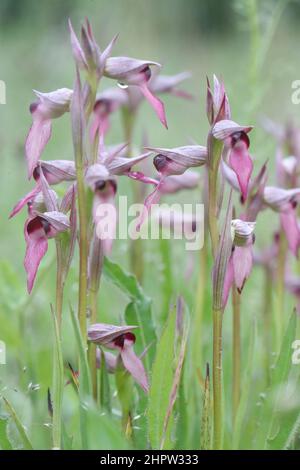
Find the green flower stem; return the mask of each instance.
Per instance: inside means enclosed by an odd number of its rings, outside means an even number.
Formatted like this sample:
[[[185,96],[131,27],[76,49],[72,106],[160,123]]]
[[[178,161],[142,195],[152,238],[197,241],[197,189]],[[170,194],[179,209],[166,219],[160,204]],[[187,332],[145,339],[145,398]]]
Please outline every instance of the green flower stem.
[[[240,371],[241,365],[241,342],[240,319],[240,310],[241,300],[240,295],[237,290],[235,284],[232,289],[232,296],[233,318],[233,347],[232,351],[233,355],[233,379],[232,386],[233,418],[233,425],[234,425],[237,412],[239,404],[240,397],[241,383]]]
[[[217,184],[218,172],[217,168],[209,169],[209,188],[208,211],[208,223],[211,241],[212,246],[212,250],[214,258],[215,258],[217,250],[219,239],[219,234],[217,220]]]
[[[56,342],[55,340],[56,347],[54,348],[53,361],[53,407],[52,430],[53,447],[58,449],[61,448],[62,422],[62,406],[64,383],[64,378],[63,363],[61,351],[62,333],[61,334],[62,318],[63,295],[64,291],[63,269],[62,262],[62,252],[61,241],[57,238],[56,243],[57,269],[56,280],[56,289],[55,312],[54,325]]]
[[[265,286],[264,290],[263,313],[263,321],[264,329],[263,327],[264,339],[264,364],[266,385],[268,386],[270,383],[270,356],[272,349],[270,332],[271,332],[272,294],[272,274],[267,267],[265,270]]]
[[[131,271],[136,277],[139,282],[142,283],[144,272],[144,250],[143,243],[141,238],[137,238],[136,240],[130,240],[130,251],[129,255],[130,259],[130,265]],[[123,126],[125,139],[128,144],[128,156],[131,157],[132,155],[132,151],[133,131],[135,123],[136,113],[127,108],[122,109]],[[140,185],[138,182],[132,181],[133,203],[141,203]]]
[[[281,344],[283,332],[285,327],[284,324],[284,303],[285,281],[285,271],[287,251],[287,245],[284,233],[281,230],[279,241],[279,249],[277,265],[276,299],[275,316],[275,348],[276,352],[279,352]]]
[[[76,161],[77,184],[79,219],[79,291],[78,314],[78,318],[83,339],[86,343],[87,330],[86,323],[87,301],[87,277],[88,243],[87,223],[86,204],[86,193],[84,183],[84,173],[82,164]]]
[[[97,298],[99,291],[103,260],[103,254],[101,248],[101,240],[97,238],[96,234],[94,234],[91,249],[91,270],[90,275],[89,296],[90,318],[91,323],[93,324],[97,322]],[[88,350],[88,357],[91,374],[93,395],[94,399],[97,400],[98,393],[97,390],[97,375],[96,352],[96,345],[91,343],[90,342]]]
[[[205,301],[205,294],[208,276],[207,270],[208,256],[206,243],[207,239],[206,233],[203,246],[199,253],[200,263],[199,276],[198,274],[197,294],[195,308],[194,326],[192,330],[193,331],[192,342],[193,357],[194,357],[196,362],[201,366],[199,368],[201,372],[203,368],[202,360],[203,356],[203,346],[201,341],[199,341],[199,332],[203,332],[203,328]]]
[[[214,310],[213,311],[213,409],[214,413],[213,418],[214,426],[213,447],[216,451],[222,449],[223,433],[222,398],[222,330],[223,310]]]
[[[213,411],[214,433],[213,441],[214,445],[214,449],[222,449],[223,431],[222,400],[222,324],[223,310],[213,308]],[[223,148],[222,144],[209,135],[208,142],[208,160],[210,164],[208,168],[208,180],[209,184],[208,205],[208,223],[211,241],[213,258],[216,259],[219,242],[218,215],[218,198],[217,194],[218,170]]]

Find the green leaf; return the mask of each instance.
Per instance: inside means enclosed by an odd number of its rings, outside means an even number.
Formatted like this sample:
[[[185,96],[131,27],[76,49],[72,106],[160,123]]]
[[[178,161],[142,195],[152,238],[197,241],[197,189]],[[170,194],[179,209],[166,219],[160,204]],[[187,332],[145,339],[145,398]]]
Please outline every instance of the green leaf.
[[[201,450],[211,450],[211,417],[210,394],[210,381],[209,364],[207,364],[205,381],[204,386],[203,399],[203,403],[201,423]]]
[[[296,331],[296,315],[294,312],[290,318],[285,334],[283,338],[279,355],[275,365],[272,370],[270,386],[264,395],[263,393],[264,399],[258,410],[259,425],[255,437],[255,444],[256,448],[272,448],[274,440],[279,430],[279,426],[277,422],[278,414],[279,397],[280,397],[282,388],[286,383],[292,363],[291,358],[291,345],[295,337]]]
[[[89,402],[84,404],[84,411],[86,422],[86,443],[82,448],[86,450],[124,450],[129,448],[128,443],[123,436],[118,422],[108,415],[101,413],[100,412],[93,403]]]
[[[152,372],[151,385],[149,393],[148,415],[149,431],[149,437],[151,445],[153,449],[160,449],[164,432],[165,417],[168,409],[173,382],[173,374],[174,352],[176,318],[175,311],[172,311],[170,315],[160,340],[158,344],[155,359],[153,365]]]
[[[247,364],[245,368],[244,376],[241,391],[241,395],[233,430],[233,449],[237,450],[239,447],[244,422],[246,418],[247,408],[251,394],[251,388],[253,373],[253,363],[256,341],[257,332],[256,323],[255,319],[254,319],[252,328],[250,334],[250,339],[248,353]]]
[[[80,366],[79,367],[80,372],[79,391],[80,395],[83,399],[90,396],[92,389],[90,372],[87,359],[87,349],[81,334],[80,328],[77,316],[70,305],[71,318],[74,331],[75,335],[75,338],[78,350]]]
[[[118,264],[114,263],[105,257],[104,261],[103,272],[105,277],[127,295],[131,301],[127,307],[125,313],[125,318],[127,323],[139,326],[139,330],[136,336],[136,351],[140,354],[152,343],[156,340],[156,335],[153,323],[151,308],[152,302],[150,298],[146,296],[143,290],[136,279],[133,275],[123,270]],[[154,359],[154,348],[150,347],[145,357],[145,365],[148,370]]]
[[[87,359],[87,350],[83,339],[81,333],[79,323],[74,311],[70,305],[71,318],[75,335],[75,338],[79,354],[79,367],[80,373],[79,388],[80,410],[80,428],[82,444],[82,448],[86,450],[88,443],[88,431],[89,433],[87,412],[88,406],[87,404],[92,394],[92,385],[90,372]]]
[[[28,436],[26,431],[15,410],[11,403],[3,396],[3,400],[6,406],[8,412],[14,423],[16,427],[22,442],[24,450],[33,450],[33,447]]]
[[[99,402],[101,407],[108,412],[112,411],[111,410],[110,393],[110,387],[108,374],[107,370],[103,350],[99,349],[101,356],[101,363],[100,370],[97,371],[98,383],[99,383],[98,390],[98,395],[99,393],[98,400]]]
[[[116,285],[116,286],[133,300],[137,299],[141,299],[146,298],[135,276],[123,270],[121,266],[116,263],[114,263],[105,257],[103,267],[103,273],[105,277]]]
[[[3,450],[11,450],[12,448],[12,446],[8,438],[6,430],[7,426],[8,418],[6,418],[0,417],[0,448]]]

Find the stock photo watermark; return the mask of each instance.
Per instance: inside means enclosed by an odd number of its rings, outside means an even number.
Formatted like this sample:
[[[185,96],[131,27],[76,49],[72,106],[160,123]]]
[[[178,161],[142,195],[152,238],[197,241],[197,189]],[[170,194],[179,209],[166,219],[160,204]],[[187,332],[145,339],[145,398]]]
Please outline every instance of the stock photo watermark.
[[[6,104],[6,85],[4,81],[2,80],[0,80],[0,104]]]
[[[300,79],[296,80],[294,80],[291,85],[292,90],[295,90],[292,92],[291,99],[292,103],[296,105],[299,105],[300,103]]]
[[[204,241],[204,204],[183,204],[175,203],[170,205],[165,203],[159,204],[154,204],[147,210],[143,204],[128,204],[128,198],[120,195],[117,209],[113,203],[104,203],[98,206],[95,214],[96,224],[96,232],[99,239],[104,240],[115,240],[113,239],[125,240],[129,239],[134,240],[140,238],[144,240],[157,240],[161,238],[166,239],[181,240],[185,240],[185,248],[188,252],[202,249]]]
[[[5,342],[0,340],[0,365],[2,365],[6,364],[6,346]]]
[[[292,364],[295,365],[300,365],[300,340],[295,340],[292,344],[292,348],[294,351],[292,354]]]

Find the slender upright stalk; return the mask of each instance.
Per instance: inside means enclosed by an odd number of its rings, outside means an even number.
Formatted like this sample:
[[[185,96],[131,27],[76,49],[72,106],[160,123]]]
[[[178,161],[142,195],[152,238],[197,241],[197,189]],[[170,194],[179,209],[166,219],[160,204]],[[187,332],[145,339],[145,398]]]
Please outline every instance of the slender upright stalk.
[[[213,311],[213,403],[214,417],[213,415],[214,427],[213,447],[216,451],[222,449],[223,433],[222,399],[222,330],[223,310],[214,310]]]
[[[90,273],[89,296],[90,320],[92,324],[97,323],[97,297],[99,290],[101,273],[102,271],[103,257],[103,253],[101,247],[101,240],[97,238],[96,234],[94,234],[91,247],[91,252]],[[88,356],[91,373],[93,394],[94,399],[97,400],[98,393],[97,390],[97,375],[96,352],[96,345],[92,343],[89,344]]]
[[[144,271],[144,260],[143,243],[141,238],[137,238],[136,240],[131,240],[130,245],[130,262],[131,270],[135,275],[138,281],[142,283]],[[132,155],[132,148],[133,132],[135,121],[135,113],[127,108],[123,108],[123,124],[125,139],[128,144],[128,156],[131,157]],[[140,190],[140,184],[132,180],[133,203],[141,203]]]
[[[79,292],[78,315],[80,327],[83,339],[86,340],[87,331],[86,326],[87,297],[87,271],[88,249],[87,219],[86,208],[86,197],[83,176],[83,169],[81,165],[76,165],[77,179],[78,204],[79,214],[79,259],[80,257],[79,266]]]
[[[198,277],[197,294],[195,306],[194,326],[193,329],[192,344],[193,356],[195,360],[200,366],[200,370],[202,370],[203,346],[202,342],[199,339],[199,332],[203,332],[203,323],[205,300],[205,294],[207,282],[207,270],[208,256],[206,243],[207,241],[207,236],[205,236],[204,245],[199,253],[200,263],[199,275]]]
[[[264,327],[263,326],[264,339],[264,364],[266,385],[268,386],[270,382],[270,355],[272,350],[271,347],[271,338],[270,334],[271,330],[272,306],[272,276],[269,268],[265,268],[265,283],[264,292],[263,315],[263,321]]]
[[[240,304],[241,302],[240,295],[237,290],[235,285],[233,285],[232,290],[232,296],[233,318],[233,351],[232,349],[233,357],[233,373],[232,392],[233,396],[232,400],[233,406],[233,425],[234,425],[239,403],[241,386],[240,382],[241,352],[241,342],[240,319]]]
[[[57,239],[56,242],[56,252],[57,262],[56,285],[56,291],[55,310],[57,321],[59,328],[60,333],[61,335],[62,313],[63,299],[64,283],[63,279],[62,258],[62,252],[61,243],[59,239]]]
[[[285,269],[286,265],[287,245],[285,237],[283,232],[281,230],[279,241],[279,249],[277,263],[277,271],[276,294],[275,322],[275,348],[276,352],[279,352],[281,344],[282,337],[284,329],[284,303],[285,281]]]
[[[213,395],[213,407],[214,435],[213,439],[214,445],[214,449],[222,449],[223,431],[222,400],[222,323],[223,309],[217,309],[213,308]],[[208,169],[208,181],[209,185],[208,204],[208,222],[212,248],[213,257],[216,259],[219,242],[218,215],[218,197],[217,193],[218,169],[223,147],[209,134],[208,143],[208,147],[210,166]]]
[[[75,160],[77,187],[78,206],[79,218],[79,287],[78,310],[78,317],[83,341],[86,341],[87,332],[86,327],[87,297],[87,283],[88,275],[87,271],[88,251],[87,211],[86,202],[86,194],[84,182],[84,130],[88,117],[84,113],[80,78],[78,70],[71,105],[72,132]]]
[[[56,342],[56,347],[54,348],[53,361],[53,406],[52,429],[52,435],[53,447],[57,449],[61,448],[62,426],[62,406],[64,382],[64,377],[61,353],[61,346],[62,336],[61,332],[62,316],[63,294],[64,288],[62,260],[62,249],[60,240],[57,238],[56,243],[57,266],[56,281],[55,317],[54,321]]]
[[[219,239],[219,235],[217,221],[217,180],[218,174],[217,169],[209,169],[209,175],[208,173],[209,181],[209,187],[208,210],[208,222],[210,235],[211,239],[213,256],[215,257],[216,255],[218,244]]]

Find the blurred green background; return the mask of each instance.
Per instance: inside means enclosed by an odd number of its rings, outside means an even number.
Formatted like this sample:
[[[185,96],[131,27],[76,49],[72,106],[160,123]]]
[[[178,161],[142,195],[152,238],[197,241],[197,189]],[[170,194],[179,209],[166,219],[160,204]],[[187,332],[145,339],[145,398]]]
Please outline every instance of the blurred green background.
[[[25,211],[9,222],[8,215],[15,202],[33,186],[27,181],[23,147],[31,121],[28,109],[34,98],[32,90],[49,91],[63,87],[73,87],[74,65],[70,47],[67,20],[69,16],[77,33],[85,16],[91,20],[98,43],[104,47],[115,34],[120,33],[113,55],[124,55],[154,60],[163,64],[163,72],[170,75],[188,69],[193,77],[181,86],[196,96],[193,102],[183,101],[171,96],[164,97],[169,127],[168,132],[162,127],[147,104],[143,104],[135,131],[135,145],[140,145],[145,131],[151,145],[170,147],[184,145],[192,139],[204,146],[208,128],[205,111],[206,77],[215,73],[224,79],[231,105],[233,120],[257,126],[251,136],[251,147],[256,169],[268,158],[271,171],[268,183],[275,183],[271,173],[274,166],[274,141],[259,126],[260,118],[265,115],[282,123],[291,118],[299,124],[300,107],[291,103],[291,82],[300,78],[299,47],[300,1],[274,0],[147,0],[13,0],[0,0],[0,79],[6,82],[6,105],[0,105],[1,121],[0,131],[1,185],[0,211],[1,217],[0,314],[0,338],[7,344],[7,366],[0,365],[0,388],[8,387],[14,400],[23,409],[24,421],[32,419],[27,414],[35,414],[37,436],[42,428],[41,417],[47,416],[46,389],[50,385],[52,330],[49,306],[54,297],[54,282],[55,270],[51,264],[54,254],[53,245],[43,262],[32,297],[28,300],[23,262],[24,252],[23,229]],[[53,123],[53,134],[42,158],[49,159],[72,159],[72,146],[70,130],[70,118],[68,114]],[[154,298],[155,314],[159,318],[161,279],[160,275],[161,263],[159,252],[153,242],[145,242],[146,271],[145,290]],[[174,292],[184,292],[192,310],[198,266],[194,255],[194,274],[184,282],[184,273],[190,260],[179,243],[174,250]],[[127,301],[103,282],[98,310],[102,319],[111,322],[120,320]],[[261,283],[261,276],[258,270],[245,286],[245,332],[253,314],[261,306],[261,296],[256,294]],[[277,225],[276,219],[268,211],[268,226],[260,218],[258,223],[257,247],[264,247]],[[77,279],[77,262],[74,262],[65,297],[76,305]],[[108,143],[117,143],[123,141],[120,115],[116,114],[112,120],[112,129],[108,137]],[[116,243],[113,257],[126,266],[127,243]],[[72,335],[64,334],[66,357],[72,359]],[[31,383],[40,383],[41,390],[34,392],[26,388]],[[120,193],[128,191],[128,182],[121,181]],[[210,347],[210,334],[202,336],[201,340]],[[230,316],[228,311],[224,326],[230,331]],[[43,446],[47,438],[41,433],[39,445]],[[101,87],[112,86],[104,78]],[[199,197],[183,193],[182,198]],[[230,338],[225,334],[225,350]],[[23,406],[24,400],[28,400],[28,407]]]

